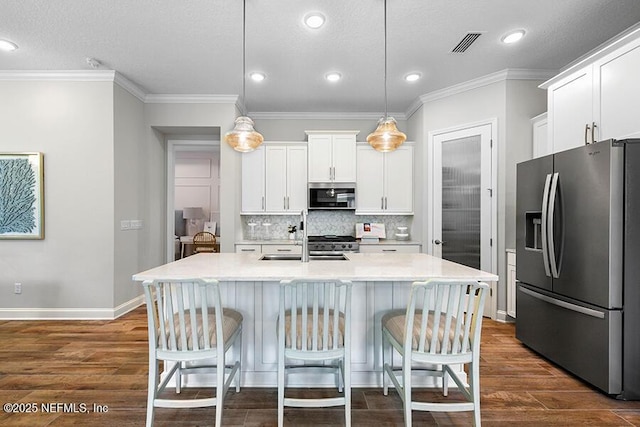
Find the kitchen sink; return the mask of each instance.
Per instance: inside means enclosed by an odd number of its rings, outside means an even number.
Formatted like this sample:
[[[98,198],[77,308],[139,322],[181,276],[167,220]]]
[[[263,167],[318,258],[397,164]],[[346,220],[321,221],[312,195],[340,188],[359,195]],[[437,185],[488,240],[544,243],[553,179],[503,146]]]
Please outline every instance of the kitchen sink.
[[[258,259],[264,261],[301,261],[301,255],[287,254],[264,254]],[[309,261],[314,261],[318,260],[327,261],[344,261],[349,260],[345,255],[341,254],[337,254],[335,255],[313,255],[309,256]]]

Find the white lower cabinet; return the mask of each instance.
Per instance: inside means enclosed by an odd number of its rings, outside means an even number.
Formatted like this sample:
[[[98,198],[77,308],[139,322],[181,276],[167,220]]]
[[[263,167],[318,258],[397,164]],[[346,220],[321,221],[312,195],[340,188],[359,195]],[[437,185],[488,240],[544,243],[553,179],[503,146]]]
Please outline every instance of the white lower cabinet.
[[[507,314],[512,317],[516,319],[516,255],[513,251],[508,251],[507,254]]]
[[[273,387],[277,382],[277,323],[279,304],[279,281],[266,280],[262,281],[221,281],[220,288],[226,306],[239,311],[243,315],[242,372],[242,385],[246,387]],[[351,378],[353,387],[381,387],[382,335],[380,324],[382,316],[390,309],[406,309],[412,282],[401,281],[397,282],[378,281],[372,282],[355,281],[352,288],[351,309]],[[289,384],[294,387],[329,386],[334,385],[334,377],[305,372],[289,377]],[[194,387],[209,386],[213,379],[211,374],[202,374],[189,377],[189,385]],[[414,379],[416,387],[435,387],[437,379],[430,376],[421,376]],[[394,354],[394,364],[400,364],[399,358]],[[240,246],[262,246],[245,244]],[[460,372],[464,380],[466,375]]]
[[[420,244],[400,244],[396,245],[390,244],[384,244],[380,245],[370,244],[363,245],[361,244],[358,250],[362,253],[420,253]]]
[[[294,254],[298,255],[302,253],[302,249],[300,245],[286,244],[235,244],[235,253],[245,253],[268,254]]]
[[[282,245],[262,244],[262,253],[269,254],[293,254],[298,255],[302,254],[302,247],[299,245]]]
[[[235,252],[238,253],[262,253],[261,245],[259,244],[236,244],[235,247]]]

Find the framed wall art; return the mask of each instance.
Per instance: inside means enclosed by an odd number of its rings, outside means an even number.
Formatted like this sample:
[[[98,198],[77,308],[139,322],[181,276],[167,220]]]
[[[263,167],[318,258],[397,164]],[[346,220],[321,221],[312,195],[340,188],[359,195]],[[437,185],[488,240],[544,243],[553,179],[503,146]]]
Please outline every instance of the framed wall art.
[[[44,183],[43,154],[39,152],[29,152],[27,153],[0,153],[0,239],[44,239]]]

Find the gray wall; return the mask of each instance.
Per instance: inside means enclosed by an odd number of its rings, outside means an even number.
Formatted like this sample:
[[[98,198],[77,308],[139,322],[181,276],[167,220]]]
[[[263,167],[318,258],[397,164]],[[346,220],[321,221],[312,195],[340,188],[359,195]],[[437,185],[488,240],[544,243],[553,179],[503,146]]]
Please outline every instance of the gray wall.
[[[113,169],[115,190],[113,227],[114,233],[114,307],[124,304],[142,294],[142,287],[132,285],[131,274],[140,271],[142,257],[146,251],[143,243],[149,234],[148,219],[144,207],[142,195],[145,187],[144,176],[148,166],[143,141],[144,131],[143,127],[144,111],[144,103],[117,85],[114,85],[114,162]],[[139,230],[120,231],[120,220],[143,220],[143,228]]]
[[[102,315],[101,309],[114,307],[114,178],[113,82],[25,81],[1,81],[0,87],[0,137],[3,152],[39,151],[44,153],[44,191],[45,239],[32,241],[20,240],[0,240],[0,315],[7,317],[18,317],[27,309],[77,309],[84,313]],[[22,295],[13,294],[13,282],[22,282]]]

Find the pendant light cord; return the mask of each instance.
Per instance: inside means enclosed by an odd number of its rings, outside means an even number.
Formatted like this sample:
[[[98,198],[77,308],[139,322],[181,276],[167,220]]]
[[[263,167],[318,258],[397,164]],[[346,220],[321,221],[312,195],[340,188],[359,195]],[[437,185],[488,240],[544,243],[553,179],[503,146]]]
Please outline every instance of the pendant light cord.
[[[247,116],[246,97],[246,50],[246,0],[243,0],[243,25],[242,30],[243,34],[242,43],[242,57],[243,55],[242,64],[242,104],[243,116]]]
[[[384,120],[386,120],[388,116],[387,105],[387,0],[384,0],[384,89],[385,107],[385,111]]]

